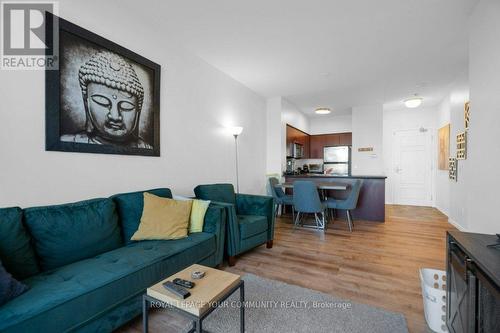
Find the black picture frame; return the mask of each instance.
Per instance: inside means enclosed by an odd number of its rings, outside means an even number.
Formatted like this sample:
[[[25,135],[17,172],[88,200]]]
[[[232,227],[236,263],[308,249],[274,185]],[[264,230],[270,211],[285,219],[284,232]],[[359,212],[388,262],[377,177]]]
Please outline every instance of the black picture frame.
[[[74,152],[109,154],[153,156],[160,156],[160,82],[161,66],[158,64],[132,51],[94,33],[56,16],[50,12],[46,12],[46,36],[53,36],[53,28],[57,27],[60,36],[63,31],[90,42],[101,48],[117,54],[140,65],[149,70],[153,73],[152,81],[151,116],[153,122],[152,127],[152,137],[151,148],[126,147],[115,145],[94,144],[75,142],[69,142],[61,141],[61,117],[61,73],[60,69],[54,70],[45,69],[45,95],[46,99],[45,103],[46,113],[46,143],[45,147],[46,151]],[[47,41],[47,56],[51,52],[50,50],[54,47],[52,38]],[[59,60],[63,55],[64,51],[59,43]]]

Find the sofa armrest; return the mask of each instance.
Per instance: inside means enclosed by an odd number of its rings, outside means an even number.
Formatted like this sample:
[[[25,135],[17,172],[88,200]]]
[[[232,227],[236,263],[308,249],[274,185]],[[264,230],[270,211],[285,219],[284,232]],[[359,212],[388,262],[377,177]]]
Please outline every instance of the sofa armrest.
[[[224,251],[225,236],[226,220],[226,208],[218,206],[211,203],[208,208],[205,215],[204,222],[203,232],[215,234],[216,240],[216,246],[215,261],[216,265],[222,263]]]
[[[274,236],[275,213],[275,208],[274,199],[269,196],[256,195],[244,194],[236,194],[236,202],[237,210],[238,214],[245,215],[251,215],[266,216],[268,220],[269,225],[268,232],[268,240],[272,240]]]
[[[226,251],[228,256],[233,256],[239,253],[240,249],[240,236],[239,225],[235,206],[232,204],[224,203],[222,202],[212,201],[211,204],[224,208],[226,215]]]

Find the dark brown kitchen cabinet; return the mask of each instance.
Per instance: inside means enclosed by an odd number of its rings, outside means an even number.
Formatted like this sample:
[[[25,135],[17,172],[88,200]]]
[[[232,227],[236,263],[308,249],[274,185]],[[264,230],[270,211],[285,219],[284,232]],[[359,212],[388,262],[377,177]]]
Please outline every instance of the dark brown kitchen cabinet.
[[[339,146],[340,144],[340,135],[338,134],[328,134],[326,135],[325,136],[325,146]]]
[[[288,125],[287,124],[286,131],[286,139],[287,149],[289,148],[291,144],[296,143],[297,143],[303,146],[303,158],[309,158],[310,152],[310,142],[309,135],[306,133],[292,126]]]
[[[309,153],[310,158],[323,159],[323,151],[324,147],[335,146],[341,146],[348,145],[348,146],[352,145],[352,133],[337,133],[339,134],[334,134],[312,135],[310,137],[310,155]]]
[[[304,136],[304,158],[311,158],[310,155],[310,137],[308,134],[305,138]]]
[[[310,158],[315,159],[323,159],[323,149],[325,145],[326,141],[326,137],[323,135],[311,135],[310,138]]]
[[[352,133],[340,133],[339,136],[339,145],[343,146],[348,145],[352,145]]]
[[[298,143],[302,145],[304,150],[303,158],[319,159],[323,159],[323,147],[352,145],[352,133],[340,133],[332,134],[310,135],[294,127],[287,124],[286,131],[286,139],[287,149],[294,143]]]

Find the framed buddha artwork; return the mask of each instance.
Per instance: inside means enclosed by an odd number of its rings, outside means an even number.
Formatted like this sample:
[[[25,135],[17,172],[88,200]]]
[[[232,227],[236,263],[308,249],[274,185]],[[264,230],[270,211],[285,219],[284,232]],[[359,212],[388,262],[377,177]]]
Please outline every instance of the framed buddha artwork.
[[[141,56],[98,35],[57,17],[58,21],[58,44],[59,49],[58,70],[46,70],[46,151],[57,151],[114,154],[160,156],[160,78],[161,66]],[[52,26],[47,26],[46,34],[51,33]]]

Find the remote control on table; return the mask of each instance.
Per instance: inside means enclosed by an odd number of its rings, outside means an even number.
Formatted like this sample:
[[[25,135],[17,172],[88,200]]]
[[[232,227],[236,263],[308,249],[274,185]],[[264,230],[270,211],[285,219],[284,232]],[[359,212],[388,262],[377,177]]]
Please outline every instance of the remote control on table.
[[[175,278],[173,281],[173,283],[180,286],[185,288],[192,289],[195,285],[195,283],[190,281],[178,278]]]
[[[176,296],[182,299],[184,299],[190,296],[190,293],[184,288],[178,285],[177,285],[170,281],[166,281],[168,282],[163,283],[164,288],[175,295]]]

